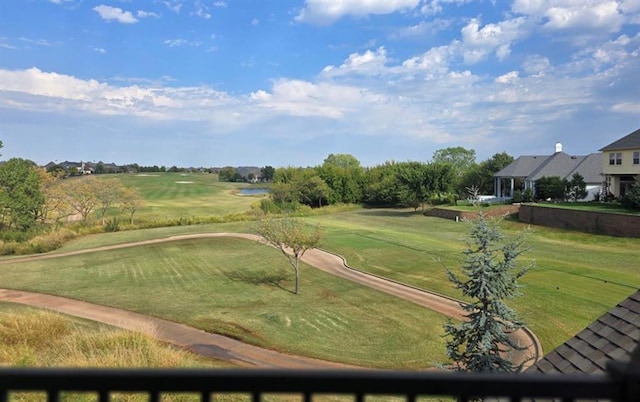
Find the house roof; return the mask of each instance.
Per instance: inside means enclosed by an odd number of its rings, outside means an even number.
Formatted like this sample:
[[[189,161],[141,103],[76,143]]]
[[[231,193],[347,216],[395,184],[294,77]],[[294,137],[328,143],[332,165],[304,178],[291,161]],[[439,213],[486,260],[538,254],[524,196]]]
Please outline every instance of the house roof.
[[[633,132],[606,146],[600,149],[600,151],[620,150],[633,149],[640,149],[640,129],[638,129]]]
[[[495,173],[494,176],[499,177],[526,177],[541,166],[550,156],[538,156],[520,156],[501,170]]]
[[[540,373],[560,373],[564,374],[577,373],[591,374],[596,373],[604,373],[608,360],[628,361],[632,359],[632,354],[639,344],[640,340],[640,289],[610,310],[578,334],[546,355],[527,370],[527,372]]]
[[[562,152],[557,152],[549,156],[520,156],[516,160],[494,175],[496,177],[519,177],[529,180],[534,181],[544,177],[559,177],[569,179],[575,173],[582,175],[586,183],[602,183],[602,153],[595,153],[584,156],[572,156]]]

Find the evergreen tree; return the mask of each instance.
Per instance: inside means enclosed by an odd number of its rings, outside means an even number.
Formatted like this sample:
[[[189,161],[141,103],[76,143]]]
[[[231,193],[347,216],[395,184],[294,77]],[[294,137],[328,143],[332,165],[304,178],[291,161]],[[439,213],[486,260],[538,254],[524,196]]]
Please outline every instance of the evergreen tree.
[[[588,191],[586,189],[586,184],[584,180],[583,176],[576,172],[572,175],[571,179],[568,183],[568,195],[569,199],[576,203],[579,200],[583,199],[588,195]]]
[[[514,344],[509,338],[509,333],[523,327],[515,311],[505,305],[504,300],[519,295],[517,280],[528,271],[529,267],[519,268],[515,259],[525,251],[523,246],[524,236],[506,242],[495,221],[489,221],[480,213],[478,219],[472,222],[468,242],[468,247],[464,252],[466,257],[462,269],[463,279],[447,269],[447,276],[464,295],[473,300],[468,304],[463,306],[467,319],[461,323],[448,322],[444,328],[447,335],[447,354],[458,370],[480,372],[519,372],[522,367],[514,364],[507,358],[510,351],[525,350],[521,346]]]

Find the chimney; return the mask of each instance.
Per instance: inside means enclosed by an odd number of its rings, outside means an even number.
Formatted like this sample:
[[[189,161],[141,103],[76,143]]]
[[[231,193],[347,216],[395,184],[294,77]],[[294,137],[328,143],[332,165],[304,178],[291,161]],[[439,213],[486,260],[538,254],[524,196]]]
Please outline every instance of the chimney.
[[[556,142],[555,147],[555,153],[563,152],[562,151],[562,144],[560,142]]]

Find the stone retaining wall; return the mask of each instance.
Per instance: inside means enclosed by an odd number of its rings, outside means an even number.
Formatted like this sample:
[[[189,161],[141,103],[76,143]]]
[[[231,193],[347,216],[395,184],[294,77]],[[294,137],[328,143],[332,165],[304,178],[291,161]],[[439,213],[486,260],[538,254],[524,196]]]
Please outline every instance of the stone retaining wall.
[[[583,231],[584,232],[623,237],[640,237],[640,216],[575,210],[559,208],[543,207],[528,204],[524,204],[520,206],[519,215],[519,220],[524,223]]]
[[[473,219],[477,216],[477,212],[473,211],[462,211],[444,208],[439,208],[437,207],[425,212],[425,216],[431,216],[454,220]],[[519,205],[506,205],[504,206],[483,210],[485,216],[503,216],[511,214],[518,213]]]

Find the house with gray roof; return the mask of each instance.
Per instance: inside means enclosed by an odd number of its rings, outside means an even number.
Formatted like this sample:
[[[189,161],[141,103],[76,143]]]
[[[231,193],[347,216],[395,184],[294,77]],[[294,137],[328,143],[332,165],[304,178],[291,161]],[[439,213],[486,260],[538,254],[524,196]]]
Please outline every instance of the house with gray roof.
[[[525,190],[529,189],[535,193],[535,182],[539,179],[545,177],[558,177],[569,180],[575,173],[579,173],[583,178],[587,186],[588,195],[582,200],[591,200],[602,191],[603,182],[602,167],[602,153],[594,153],[584,156],[578,156],[570,155],[562,151],[562,144],[556,143],[555,153],[551,155],[520,156],[509,165],[494,174],[494,192],[497,197],[513,197],[514,190]]]
[[[640,129],[638,129],[599,150],[603,153],[602,161],[603,165],[602,169],[605,177],[606,185],[606,191],[617,197],[623,197],[634,182],[636,176],[640,175]]]
[[[546,355],[530,367],[526,372],[541,373],[573,374],[579,373],[590,374],[601,374],[605,372],[607,362],[611,360],[640,362],[640,289],[604,314],[582,331]]]

